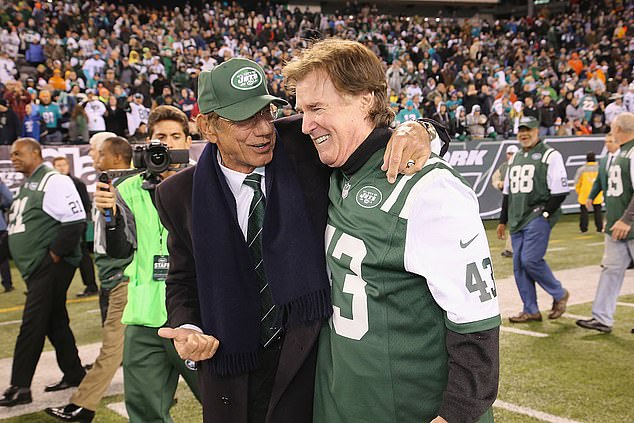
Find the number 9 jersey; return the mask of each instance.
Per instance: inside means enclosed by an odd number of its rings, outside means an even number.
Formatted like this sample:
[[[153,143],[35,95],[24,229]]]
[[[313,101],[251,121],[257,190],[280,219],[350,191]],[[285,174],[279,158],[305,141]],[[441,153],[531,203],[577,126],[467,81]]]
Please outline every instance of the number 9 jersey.
[[[389,184],[381,167],[384,150],[379,150],[350,179],[337,169],[331,177],[329,218],[326,233],[326,257],[332,285],[333,317],[323,328],[320,336],[315,390],[314,423],[424,422],[436,418],[449,377],[446,338],[448,331],[464,334],[489,330],[500,325],[499,309],[486,233],[479,215],[477,196],[461,177],[438,156],[432,155],[422,170],[413,176],[399,176],[395,185]],[[490,409],[480,421],[491,421]]]
[[[509,165],[504,184],[503,193],[508,195],[508,220],[510,234],[518,231],[535,218],[541,217],[544,206],[551,195],[563,194],[569,192],[567,173],[561,153],[540,141],[533,148],[528,151],[521,149],[517,152]],[[549,218],[551,226],[556,222],[560,214],[560,210]]]

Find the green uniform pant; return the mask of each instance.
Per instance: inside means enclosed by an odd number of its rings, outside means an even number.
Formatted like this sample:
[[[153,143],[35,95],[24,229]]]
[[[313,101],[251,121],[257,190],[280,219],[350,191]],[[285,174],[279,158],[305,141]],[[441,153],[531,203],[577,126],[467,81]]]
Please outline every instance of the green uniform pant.
[[[125,336],[123,360],[125,404],[131,423],[172,423],[173,421],[169,413],[177,386],[179,375],[182,375],[197,399],[200,401],[199,388],[196,371],[188,369],[176,351],[171,340],[160,338],[157,333],[158,328],[130,325],[125,328]]]

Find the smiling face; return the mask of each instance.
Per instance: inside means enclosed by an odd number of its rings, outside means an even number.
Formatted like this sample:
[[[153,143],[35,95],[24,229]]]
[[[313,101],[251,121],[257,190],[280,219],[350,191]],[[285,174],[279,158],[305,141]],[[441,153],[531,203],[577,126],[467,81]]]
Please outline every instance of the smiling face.
[[[302,132],[310,136],[314,143],[322,162],[331,167],[341,167],[374,129],[374,123],[370,120],[368,113],[373,101],[373,95],[368,93],[356,95],[344,94],[339,93],[330,79],[324,72],[314,71],[302,79],[297,81],[296,88],[297,109],[303,114]]]
[[[42,158],[40,153],[27,142],[17,140],[11,146],[10,155],[10,159],[14,168],[18,172],[22,173],[27,177],[31,175],[36,168],[42,163]]]
[[[518,136],[517,134],[518,139],[524,150],[529,150],[537,144],[539,140],[539,129],[535,128],[531,129],[526,127],[520,127],[518,130]]]
[[[255,168],[264,166],[271,162],[276,140],[275,132],[268,106],[259,112],[253,117],[242,122],[231,122],[218,117],[202,116],[202,120],[199,124],[202,133],[209,141],[217,145],[224,166],[235,171],[247,174],[252,172]]]

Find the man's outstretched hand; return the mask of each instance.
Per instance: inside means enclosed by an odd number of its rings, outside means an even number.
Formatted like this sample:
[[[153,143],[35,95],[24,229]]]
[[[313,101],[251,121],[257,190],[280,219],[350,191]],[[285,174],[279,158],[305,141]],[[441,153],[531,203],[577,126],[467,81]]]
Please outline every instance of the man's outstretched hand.
[[[204,334],[195,330],[186,328],[159,328],[158,335],[167,339],[172,339],[176,350],[181,358],[185,360],[200,361],[212,358],[219,346],[219,341],[212,336]]]

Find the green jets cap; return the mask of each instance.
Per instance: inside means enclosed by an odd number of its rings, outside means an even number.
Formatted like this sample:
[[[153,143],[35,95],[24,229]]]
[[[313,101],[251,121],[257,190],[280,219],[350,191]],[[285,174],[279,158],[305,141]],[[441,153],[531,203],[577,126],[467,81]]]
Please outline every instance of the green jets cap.
[[[222,63],[209,71],[200,72],[198,83],[198,104],[201,113],[205,114],[214,112],[223,118],[233,121],[241,121],[249,118],[271,103],[278,105],[288,104],[285,100],[268,94],[264,72],[258,64],[250,60],[239,58],[234,58]]]
[[[537,119],[534,117],[530,116],[526,116],[526,117],[521,118],[519,122],[518,127],[519,128],[525,127],[530,129],[534,129],[539,127],[539,123]]]

